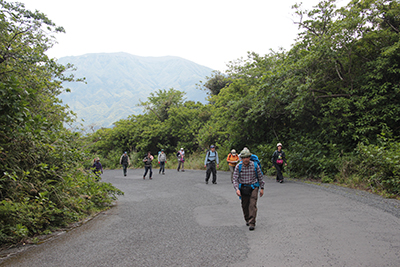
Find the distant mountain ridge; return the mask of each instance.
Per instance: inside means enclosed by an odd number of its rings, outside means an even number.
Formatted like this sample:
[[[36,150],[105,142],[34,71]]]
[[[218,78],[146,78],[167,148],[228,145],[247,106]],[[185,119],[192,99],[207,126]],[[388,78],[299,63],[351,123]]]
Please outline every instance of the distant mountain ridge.
[[[142,113],[142,108],[136,106],[140,101],[146,101],[150,93],[162,89],[172,88],[186,92],[186,99],[205,103],[207,95],[205,91],[197,89],[196,85],[206,77],[211,75],[212,69],[182,58],[170,56],[160,57],[142,57],[120,52],[122,53],[96,53],[77,56],[62,57],[57,61],[62,64],[72,63],[77,69],[74,73],[76,78],[85,77],[87,84],[81,83],[63,83],[64,87],[72,89],[70,93],[61,93],[60,98],[77,114],[79,119],[84,119],[84,125],[93,125],[99,127],[111,127],[113,123],[130,115]]]

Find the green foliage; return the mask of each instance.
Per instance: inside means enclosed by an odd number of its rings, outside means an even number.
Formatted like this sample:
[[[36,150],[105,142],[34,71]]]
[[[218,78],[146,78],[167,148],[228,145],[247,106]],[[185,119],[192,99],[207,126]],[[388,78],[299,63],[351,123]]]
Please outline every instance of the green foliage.
[[[90,148],[93,154],[116,157],[124,151],[137,152],[140,156],[149,150],[154,153],[163,147],[170,157],[181,147],[185,148],[188,156],[192,153],[202,153],[212,144],[216,144],[221,158],[221,169],[226,169],[225,158],[232,147],[239,151],[245,146],[260,157],[264,172],[272,174],[271,157],[277,142],[282,142],[287,156],[291,175],[319,179],[324,182],[345,181],[364,183],[375,189],[379,188],[398,194],[396,182],[398,171],[388,160],[382,159],[379,167],[358,157],[369,153],[377,157],[382,156],[377,152],[382,145],[378,137],[381,132],[392,133],[391,145],[397,144],[400,134],[400,75],[400,44],[400,5],[398,1],[383,0],[351,1],[346,7],[336,8],[334,0],[324,0],[310,10],[302,10],[300,4],[294,7],[300,32],[290,51],[278,50],[262,56],[250,51],[246,59],[232,62],[226,74],[217,72],[202,85],[210,91],[209,103],[205,105],[182,100],[183,94],[173,89],[159,91],[151,95],[147,102],[142,103],[147,113],[116,122],[114,129],[102,129],[86,138],[92,143]],[[364,175],[371,177],[368,181],[364,180]],[[391,152],[397,155],[397,149]]]
[[[113,129],[101,129],[86,137],[86,142],[90,144],[90,148],[93,154],[97,154],[108,161],[119,162],[119,158],[125,150],[136,157],[133,163],[138,162],[136,166],[140,167],[141,160],[149,150],[154,155],[163,148],[167,154],[174,154],[183,146],[188,154],[196,150],[200,147],[197,141],[198,132],[210,116],[210,113],[204,105],[199,102],[188,101],[184,102],[183,99],[184,93],[170,88],[168,91],[162,90],[152,93],[146,102],[140,104],[145,107],[145,114],[141,115],[132,115],[128,119],[117,121]],[[111,168],[116,166],[110,163]]]
[[[82,162],[86,155],[79,141],[79,134],[66,130],[64,125],[73,121],[72,116],[57,97],[63,90],[61,86],[62,81],[74,81],[73,76],[66,77],[63,73],[69,66],[58,65],[44,54],[54,43],[53,33],[63,32],[62,28],[58,27],[42,13],[25,10],[23,4],[0,1],[0,109],[0,244],[18,242],[28,237],[42,233],[74,221],[107,207],[121,191],[108,184],[96,183],[93,177],[82,170]]]

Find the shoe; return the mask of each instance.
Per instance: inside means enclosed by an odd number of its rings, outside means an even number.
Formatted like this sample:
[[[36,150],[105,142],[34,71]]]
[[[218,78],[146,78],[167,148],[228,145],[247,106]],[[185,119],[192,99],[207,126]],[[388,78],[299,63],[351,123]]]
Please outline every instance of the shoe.
[[[152,177],[149,177],[150,180],[152,180]]]
[[[217,182],[213,182],[213,184],[217,184]]]
[[[176,170],[179,172],[179,169]]]
[[[249,224],[250,223],[246,222],[246,226],[249,226]]]
[[[251,231],[252,231],[256,228],[254,226],[250,226],[249,229]]]
[[[159,170],[159,175],[161,172],[161,170]]]
[[[279,183],[283,183],[283,179],[279,181]]]
[[[183,172],[185,172],[185,170],[180,171]]]
[[[164,171],[162,174],[163,175],[165,175]]]
[[[143,176],[143,179],[145,179],[145,176]]]
[[[277,182],[279,182],[278,178],[276,181]]]
[[[206,184],[208,184],[208,181],[205,181]]]
[[[125,173],[124,176],[127,176]]]

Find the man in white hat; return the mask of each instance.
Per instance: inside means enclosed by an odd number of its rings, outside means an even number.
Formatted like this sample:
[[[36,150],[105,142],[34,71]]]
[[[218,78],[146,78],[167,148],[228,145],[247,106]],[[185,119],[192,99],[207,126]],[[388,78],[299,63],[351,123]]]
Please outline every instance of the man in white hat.
[[[241,199],[241,204],[244,217],[247,226],[249,226],[249,230],[251,231],[255,229],[257,212],[257,208],[258,192],[260,192],[260,197],[264,196],[264,187],[265,183],[263,180],[263,178],[260,165],[250,159],[252,155],[248,149],[243,149],[240,154],[242,161],[235,168],[233,179],[233,186],[236,191],[236,193]]]

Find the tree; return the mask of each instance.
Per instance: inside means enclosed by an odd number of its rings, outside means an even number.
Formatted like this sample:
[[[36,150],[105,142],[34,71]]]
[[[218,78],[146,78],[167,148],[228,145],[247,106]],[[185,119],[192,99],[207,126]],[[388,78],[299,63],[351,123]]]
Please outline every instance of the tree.
[[[98,183],[81,169],[85,154],[79,142],[79,134],[66,130],[64,124],[74,121],[70,113],[57,97],[63,90],[61,82],[74,80],[73,76],[66,77],[63,73],[68,67],[63,66],[48,58],[45,53],[55,43],[54,34],[64,31],[58,27],[42,13],[25,10],[24,5],[20,3],[10,3],[0,0],[0,172],[0,244],[11,242],[18,242],[29,236],[33,236],[77,220],[90,213],[103,209],[105,205],[109,205],[116,195],[123,193],[109,184]],[[87,195],[87,199],[82,199],[82,195]]]

